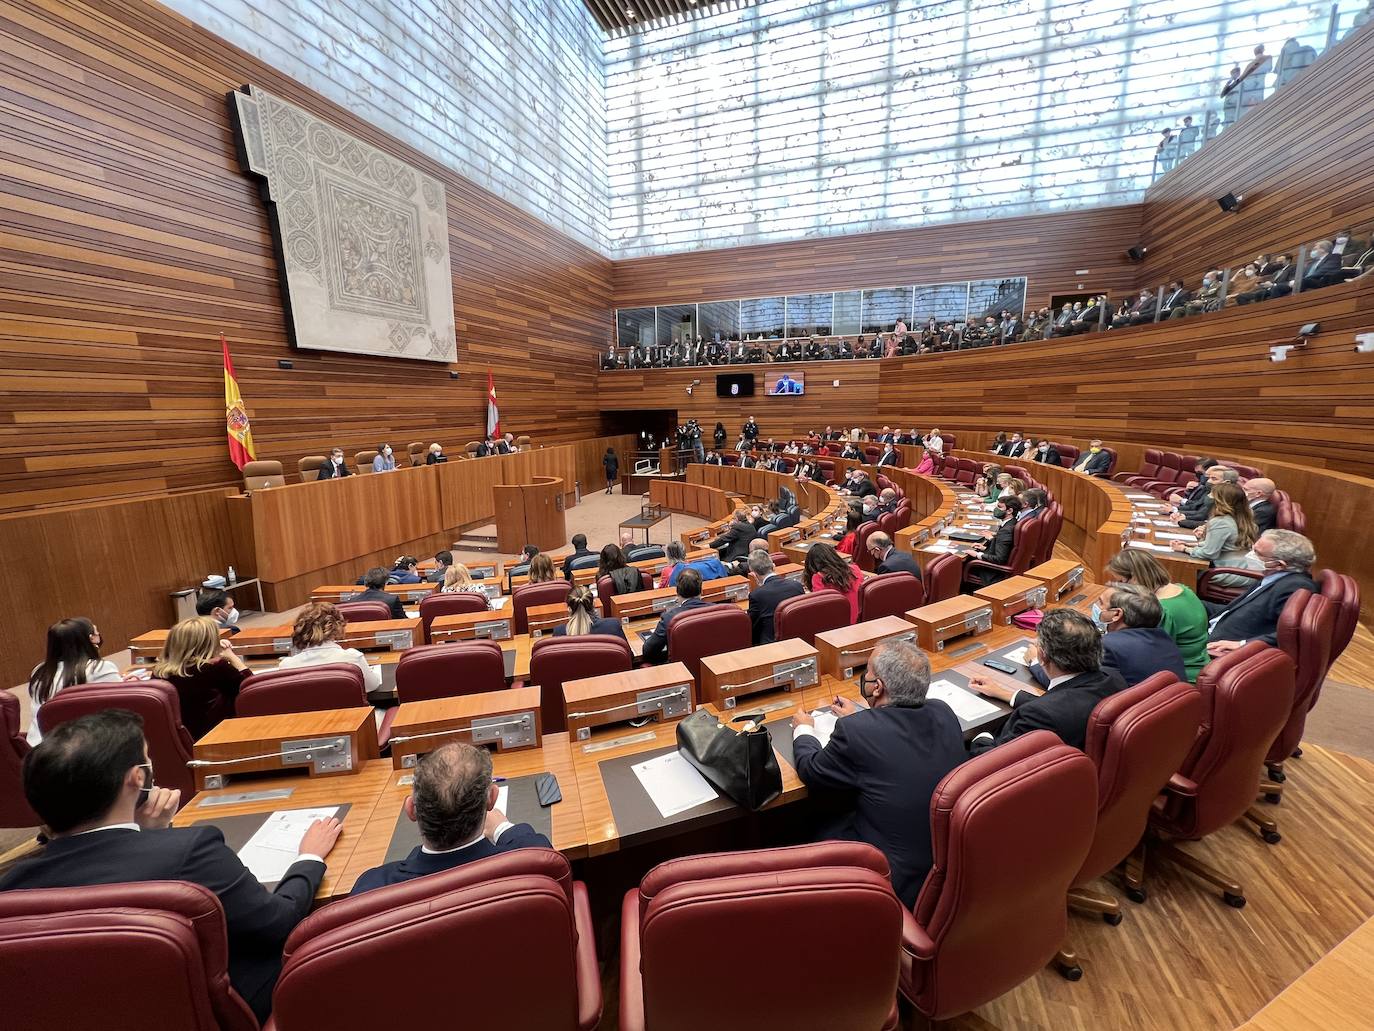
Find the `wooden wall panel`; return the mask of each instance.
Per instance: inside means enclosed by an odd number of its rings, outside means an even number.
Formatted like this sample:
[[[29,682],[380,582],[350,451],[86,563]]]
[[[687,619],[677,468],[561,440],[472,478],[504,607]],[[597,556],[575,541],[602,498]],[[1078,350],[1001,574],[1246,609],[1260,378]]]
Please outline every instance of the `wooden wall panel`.
[[[597,436],[601,419],[594,403],[595,354],[611,333],[610,263],[189,22],[146,0],[11,0],[0,12],[0,295],[0,510],[238,482],[225,445],[218,334],[228,336],[261,458],[281,459],[294,474],[296,458],[339,444],[350,454],[388,440],[402,453],[410,441],[441,441],[454,452],[484,429],[486,370],[494,370],[505,428],[547,443]],[[226,92],[251,81],[443,180],[447,189],[459,357],[454,366],[289,350],[267,217],[254,184],[237,169]]]
[[[1147,192],[1143,210],[1143,238],[1150,250],[1141,268],[1141,284],[1159,284],[1178,275],[1193,285],[1207,269],[1250,259],[1256,255],[1330,236],[1343,228],[1374,229],[1374,117],[1374,85],[1367,70],[1374,61],[1374,24],[1352,33],[1253,112],[1166,175]],[[1224,214],[1214,201],[1229,191],[1245,196],[1239,212]]]
[[[1137,241],[1140,233],[1140,207],[1129,205],[986,221],[958,223],[876,233],[838,236],[745,247],[706,250],[617,261],[613,273],[613,302],[618,308],[896,285],[924,284],[1025,275],[1028,279],[1028,303],[1039,308],[1054,294],[1100,289],[1116,294],[1134,286],[1138,269],[1125,258],[1124,249]]]

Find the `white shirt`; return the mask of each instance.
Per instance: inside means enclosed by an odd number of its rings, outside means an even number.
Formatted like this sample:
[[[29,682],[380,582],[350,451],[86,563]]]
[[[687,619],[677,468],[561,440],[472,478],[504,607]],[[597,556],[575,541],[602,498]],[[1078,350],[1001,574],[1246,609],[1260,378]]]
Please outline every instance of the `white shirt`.
[[[943,437],[936,435],[932,435],[926,439],[926,446],[933,451],[942,453],[943,449]]]
[[[355,649],[342,647],[338,642],[330,641],[282,658],[277,665],[279,669],[303,668],[312,665],[335,663],[351,663],[359,667],[364,677],[365,691],[378,691],[382,685],[382,676],[379,669],[370,665],[361,652]]]
[[[421,847],[422,853],[430,855],[439,855],[450,854],[468,848],[482,840],[484,834],[480,832],[469,841],[453,848],[440,850],[432,849],[422,843]],[[508,820],[499,824],[491,836],[492,843],[496,844],[504,832],[515,825]]]
[[[86,670],[86,683],[116,682],[122,679],[118,669],[111,660],[97,659],[88,662]],[[32,748],[41,741],[42,735],[39,726],[38,713],[41,706],[35,702],[31,716],[31,722],[25,738]],[[64,677],[63,665],[59,662],[54,679],[54,684],[60,684]]]

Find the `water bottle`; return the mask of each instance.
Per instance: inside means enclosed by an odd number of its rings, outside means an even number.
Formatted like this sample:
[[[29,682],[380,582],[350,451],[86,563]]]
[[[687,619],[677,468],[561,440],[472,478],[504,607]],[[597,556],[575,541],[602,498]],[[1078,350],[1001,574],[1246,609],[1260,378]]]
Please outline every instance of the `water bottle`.
[[[236,573],[234,567],[230,565],[227,571],[227,575],[226,579],[229,586],[235,585],[237,581]]]

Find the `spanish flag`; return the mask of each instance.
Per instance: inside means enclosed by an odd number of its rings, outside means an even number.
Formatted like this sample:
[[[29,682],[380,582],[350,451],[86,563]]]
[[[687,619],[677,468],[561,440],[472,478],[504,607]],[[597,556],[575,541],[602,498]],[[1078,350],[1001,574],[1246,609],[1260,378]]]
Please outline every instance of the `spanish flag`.
[[[224,373],[224,388],[226,411],[226,422],[229,456],[240,471],[246,463],[256,459],[248,414],[239,389],[224,334],[221,333]]]
[[[488,373],[487,404],[487,432],[491,437],[495,438],[500,436],[499,414],[496,391],[492,374],[489,368]]]

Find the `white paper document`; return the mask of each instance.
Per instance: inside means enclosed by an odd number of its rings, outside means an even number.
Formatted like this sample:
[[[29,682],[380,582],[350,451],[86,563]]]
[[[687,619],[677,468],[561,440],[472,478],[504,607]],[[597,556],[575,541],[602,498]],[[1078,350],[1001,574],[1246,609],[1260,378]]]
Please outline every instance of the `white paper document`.
[[[828,709],[819,709],[811,711],[811,715],[814,720],[814,730],[821,746],[826,747],[833,733],[838,717]]]
[[[238,853],[239,858],[259,882],[266,884],[280,881],[289,867],[296,861],[302,837],[314,821],[336,816],[339,806],[277,811],[273,812]]]
[[[1014,650],[1005,654],[1004,658],[1008,660],[1024,666],[1029,666],[1028,658],[1029,658],[1028,650],[1029,646],[1022,646]]]
[[[1155,531],[1154,536],[1157,540],[1174,540],[1196,542],[1197,538],[1194,534],[1190,533],[1164,532]]]
[[[667,818],[715,799],[718,793],[680,752],[673,751],[632,766],[632,770],[658,809],[662,817]]]
[[[1167,553],[1171,553],[1173,549],[1167,546],[1153,544],[1142,541],[1133,540],[1128,543],[1129,547],[1145,550]]]
[[[1143,493],[1125,492],[1125,497],[1132,499],[1137,499],[1147,501],[1153,501],[1154,497],[1151,495]]]
[[[947,680],[939,679],[930,683],[926,697],[946,702],[961,721],[968,723],[996,714],[999,710],[995,705]]]
[[[1166,529],[1170,529],[1178,525],[1169,520],[1152,520],[1154,526]]]

